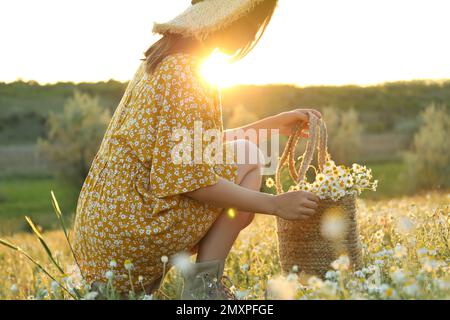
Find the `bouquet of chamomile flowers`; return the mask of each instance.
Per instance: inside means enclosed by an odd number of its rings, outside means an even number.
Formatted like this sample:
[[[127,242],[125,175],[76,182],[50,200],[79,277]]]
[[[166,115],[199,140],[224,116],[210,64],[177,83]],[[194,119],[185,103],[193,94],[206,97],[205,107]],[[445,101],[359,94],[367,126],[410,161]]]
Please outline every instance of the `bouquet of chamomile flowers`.
[[[328,160],[320,173],[316,172],[315,181],[310,183],[306,179],[297,184],[290,187],[288,191],[307,191],[315,194],[321,199],[331,199],[335,201],[339,200],[348,195],[357,196],[361,194],[365,190],[369,190],[376,191],[378,180],[374,180],[372,174],[372,170],[364,166],[357,164],[353,164],[350,168],[343,165],[337,166],[333,160]],[[275,184],[273,178],[266,179],[266,186],[271,189]]]

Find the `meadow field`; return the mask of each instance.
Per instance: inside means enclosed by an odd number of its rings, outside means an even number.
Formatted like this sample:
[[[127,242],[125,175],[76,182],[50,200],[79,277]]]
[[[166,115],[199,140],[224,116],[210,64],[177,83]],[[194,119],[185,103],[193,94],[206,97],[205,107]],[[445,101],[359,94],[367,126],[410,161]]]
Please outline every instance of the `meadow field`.
[[[358,219],[363,247],[364,267],[360,270],[349,270],[348,260],[343,256],[331,265],[325,279],[307,278],[295,269],[289,274],[282,274],[277,249],[276,223],[274,217],[258,216],[255,222],[240,235],[227,261],[226,272],[233,284],[233,289],[239,299],[444,299],[450,299],[450,194],[440,193],[429,193],[424,195],[386,200],[358,200]],[[45,275],[22,255],[5,247],[0,247],[0,299],[70,299],[69,293],[63,291],[60,286]],[[82,299],[91,299],[96,296],[82,280],[61,231],[49,231],[42,234],[58,263],[62,266],[66,274],[58,276],[58,272],[49,260],[45,251],[39,244],[39,240],[33,234],[19,233],[5,239],[20,247],[38,261],[55,276],[56,281],[73,293],[75,288]],[[137,295],[134,299],[178,299],[183,284],[175,267],[169,273],[160,291],[153,295]]]

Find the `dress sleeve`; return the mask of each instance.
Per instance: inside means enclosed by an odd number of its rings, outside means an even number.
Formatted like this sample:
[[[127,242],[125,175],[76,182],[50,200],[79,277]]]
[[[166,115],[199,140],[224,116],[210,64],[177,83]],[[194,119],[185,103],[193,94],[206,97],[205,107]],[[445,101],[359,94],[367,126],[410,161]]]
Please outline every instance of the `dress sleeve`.
[[[160,111],[157,126],[155,146],[152,153],[152,159],[150,179],[151,193],[158,198],[162,198],[194,191],[204,187],[216,184],[219,180],[212,164],[207,162],[195,155],[194,149],[198,149],[198,145],[194,145],[194,137],[206,130],[215,129],[222,133],[221,115],[217,114],[213,91],[208,88],[200,78],[195,67],[188,59],[180,57],[171,57],[163,61],[159,69],[162,92],[163,96],[159,104]]]

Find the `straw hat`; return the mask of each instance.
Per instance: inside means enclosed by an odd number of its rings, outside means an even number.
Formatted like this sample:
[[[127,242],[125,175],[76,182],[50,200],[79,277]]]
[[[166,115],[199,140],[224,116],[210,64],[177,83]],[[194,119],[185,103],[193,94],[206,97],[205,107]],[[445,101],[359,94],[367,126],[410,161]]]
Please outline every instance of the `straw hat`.
[[[165,23],[154,23],[153,33],[164,34],[169,33],[182,35],[184,37],[194,37],[198,39],[204,39],[212,32],[225,28],[235,21],[244,16],[258,4],[265,0],[193,0],[191,6],[178,16],[172,20]]]

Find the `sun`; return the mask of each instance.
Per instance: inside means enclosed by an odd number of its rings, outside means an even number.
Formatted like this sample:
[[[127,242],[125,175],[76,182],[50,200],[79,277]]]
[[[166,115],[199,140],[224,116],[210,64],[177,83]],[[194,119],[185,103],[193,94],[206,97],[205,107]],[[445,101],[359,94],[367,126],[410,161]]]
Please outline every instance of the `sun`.
[[[218,86],[222,88],[226,87],[230,87],[236,85],[237,83],[236,75],[233,71],[233,65],[230,61],[230,56],[224,54],[219,51],[216,51],[211,54],[209,58],[204,61],[201,67],[201,73],[205,80],[210,83]]]

